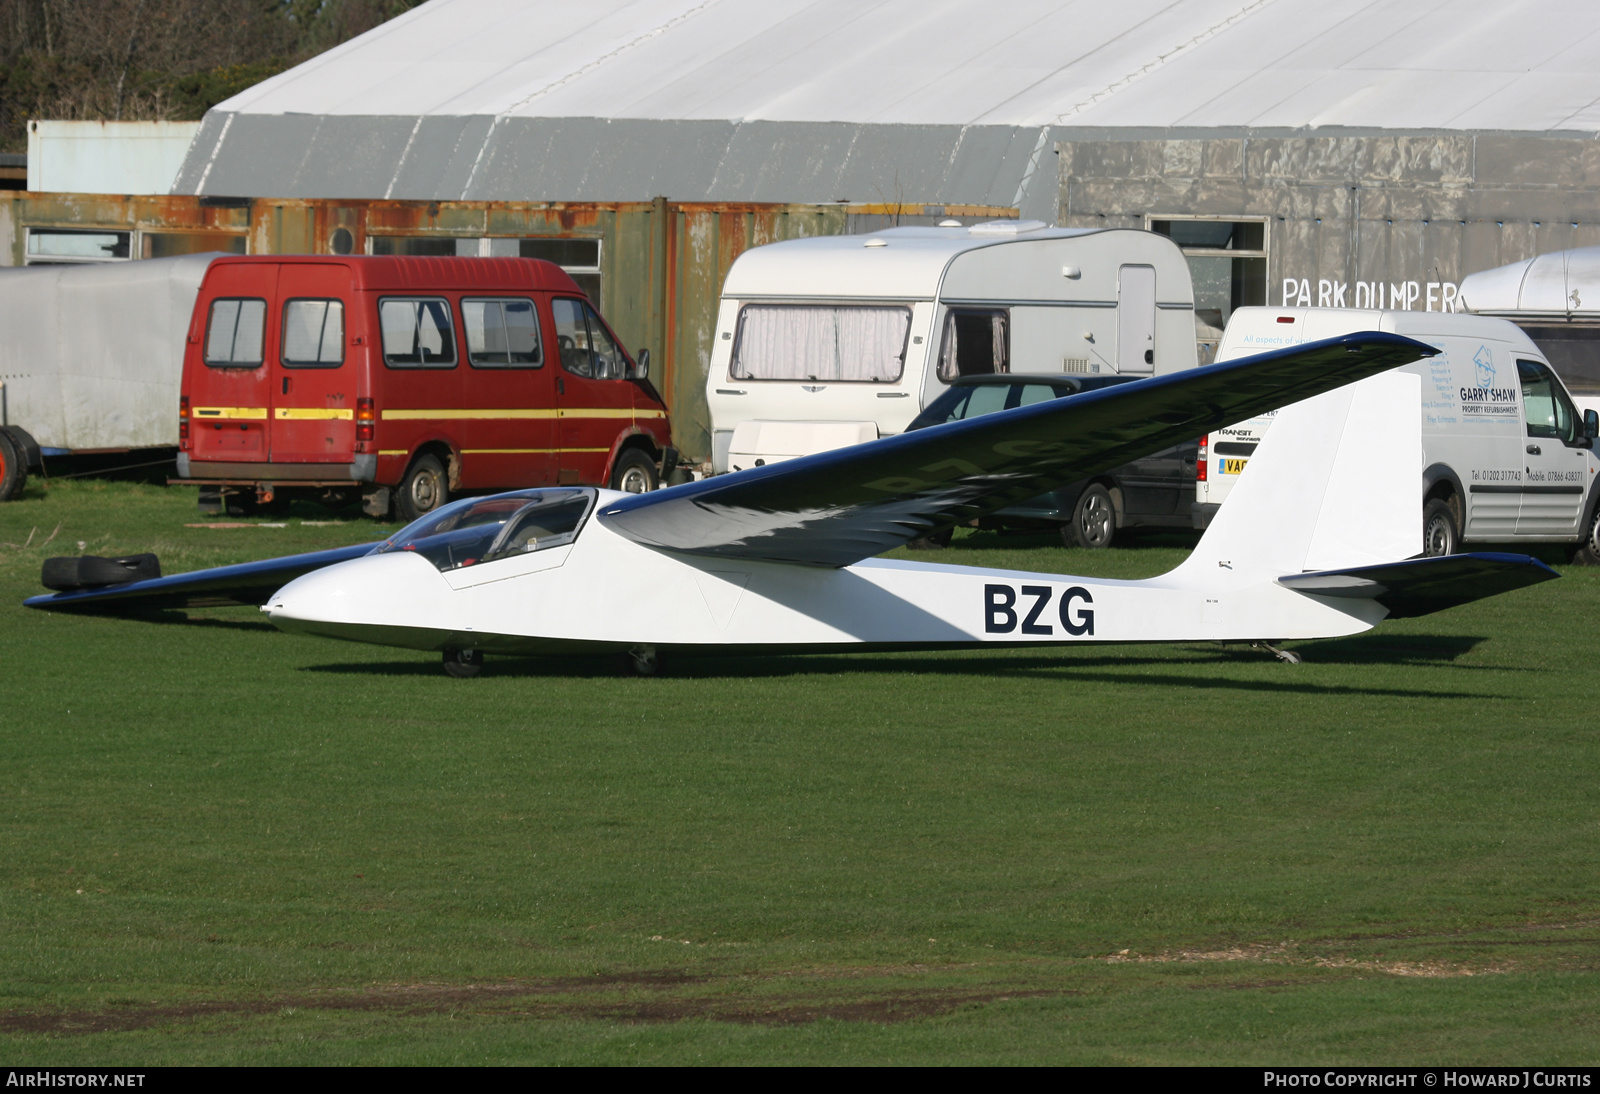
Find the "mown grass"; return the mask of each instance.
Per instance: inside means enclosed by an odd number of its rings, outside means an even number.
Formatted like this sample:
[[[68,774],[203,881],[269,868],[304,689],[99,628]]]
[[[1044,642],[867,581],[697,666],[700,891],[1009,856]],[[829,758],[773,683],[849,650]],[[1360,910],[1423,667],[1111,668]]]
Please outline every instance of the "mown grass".
[[[277,528],[204,529],[185,491],[89,482],[38,488],[0,511],[0,1042],[14,1063],[353,1062],[1590,1062],[1596,1057],[1600,858],[1593,650],[1600,571],[1567,568],[1563,580],[1346,640],[1300,644],[1304,665],[1212,644],[688,661],[656,679],[623,678],[610,661],[495,660],[472,682],[445,678],[434,657],[279,635],[247,609],[168,614],[160,624],[22,610],[45,554],[159,551],[169,571],[380,538],[389,528],[296,507]],[[1049,547],[1049,540],[976,534],[943,553],[948,561],[1124,577],[1160,572],[1184,557],[1181,538],[1094,554]]]

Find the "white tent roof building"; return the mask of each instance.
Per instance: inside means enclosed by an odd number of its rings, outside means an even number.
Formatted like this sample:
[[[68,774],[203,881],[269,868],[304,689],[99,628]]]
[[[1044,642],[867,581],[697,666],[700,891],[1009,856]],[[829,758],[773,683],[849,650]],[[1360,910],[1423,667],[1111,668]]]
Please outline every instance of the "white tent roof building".
[[[1524,132],[1590,136],[1600,132],[1600,6],[1572,0],[1158,0],[991,3],[977,0],[524,0],[435,0],[224,102],[206,115],[173,192],[242,196],[475,200],[560,200],[891,201],[1018,206],[1023,216],[1056,219],[1055,141],[1142,133],[1166,139],[1219,133]]]

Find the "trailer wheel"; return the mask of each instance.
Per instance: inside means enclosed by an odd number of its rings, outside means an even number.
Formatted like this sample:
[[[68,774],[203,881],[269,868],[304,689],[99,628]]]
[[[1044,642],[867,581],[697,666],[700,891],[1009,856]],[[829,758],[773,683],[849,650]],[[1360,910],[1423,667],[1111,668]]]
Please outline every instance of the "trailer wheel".
[[[446,648],[443,652],[443,664],[446,674],[456,678],[469,678],[477,676],[484,665],[482,651],[456,648]]]
[[[619,457],[611,478],[611,489],[630,493],[644,493],[656,489],[658,482],[655,465],[648,455],[636,448],[626,449]]]
[[[6,431],[0,431],[0,502],[11,500],[21,494],[26,482],[26,463],[19,447]]]
[[[1063,530],[1063,539],[1067,546],[1077,546],[1090,549],[1108,548],[1115,538],[1116,526],[1114,505],[1109,491],[1102,485],[1095,483],[1085,488],[1075,506],[1071,524]]]
[[[443,465],[436,456],[425,454],[416,458],[409,467],[397,490],[395,501],[400,517],[408,524],[449,501],[448,479]]]
[[[1448,502],[1438,497],[1426,504],[1424,511],[1424,557],[1439,557],[1458,553],[1460,545],[1460,533],[1457,527],[1454,513]]]

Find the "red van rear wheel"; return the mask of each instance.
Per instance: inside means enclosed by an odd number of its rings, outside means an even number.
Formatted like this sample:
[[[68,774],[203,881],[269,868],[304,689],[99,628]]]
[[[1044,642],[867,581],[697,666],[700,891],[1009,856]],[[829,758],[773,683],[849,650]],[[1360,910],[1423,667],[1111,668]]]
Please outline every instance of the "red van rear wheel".
[[[16,445],[6,433],[0,431],[0,501],[10,500],[21,493],[26,481],[26,469],[20,447]]]
[[[409,523],[444,504],[449,500],[448,481],[443,464],[433,455],[420,455],[413,461],[402,480],[396,493],[396,507],[402,520]]]

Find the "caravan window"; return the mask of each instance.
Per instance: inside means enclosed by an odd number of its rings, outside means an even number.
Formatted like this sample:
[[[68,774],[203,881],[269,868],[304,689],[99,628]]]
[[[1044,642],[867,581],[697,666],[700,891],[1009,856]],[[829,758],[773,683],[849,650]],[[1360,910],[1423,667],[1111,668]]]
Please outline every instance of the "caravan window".
[[[947,312],[938,367],[938,378],[947,384],[960,376],[1003,373],[1009,372],[1009,312],[1003,309],[993,310],[953,309]]]
[[[867,382],[890,383],[899,380],[903,372],[911,315],[909,306],[805,305],[747,305],[741,308],[731,370],[732,378],[743,380],[807,380],[821,382]]]

